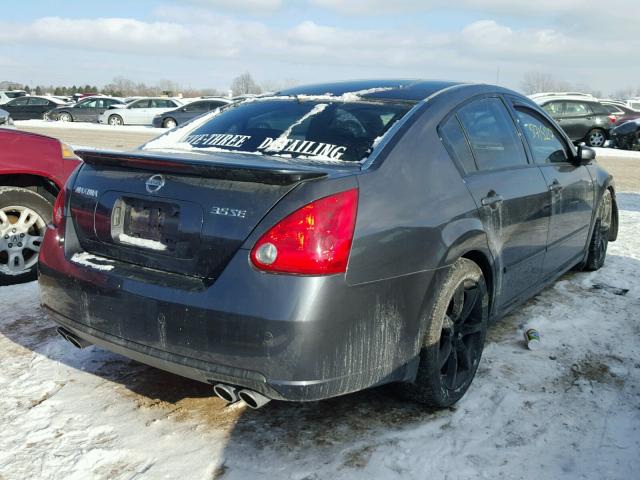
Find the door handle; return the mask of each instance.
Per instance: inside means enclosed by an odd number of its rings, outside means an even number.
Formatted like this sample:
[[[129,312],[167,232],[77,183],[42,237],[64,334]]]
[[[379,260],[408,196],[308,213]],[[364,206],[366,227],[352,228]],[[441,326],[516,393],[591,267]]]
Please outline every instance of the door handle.
[[[564,188],[557,179],[554,179],[554,180],[550,186],[549,187],[550,191],[554,192],[555,193],[560,191]]]
[[[493,191],[491,192],[490,192],[488,196],[481,199],[481,204],[484,206],[488,206],[492,208],[495,208],[503,202],[504,200],[502,196]]]

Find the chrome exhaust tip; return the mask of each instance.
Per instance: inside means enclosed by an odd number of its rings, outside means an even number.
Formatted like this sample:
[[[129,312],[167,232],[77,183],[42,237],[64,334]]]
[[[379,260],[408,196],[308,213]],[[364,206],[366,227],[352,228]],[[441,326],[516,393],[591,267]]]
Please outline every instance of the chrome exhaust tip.
[[[237,389],[235,387],[223,384],[216,384],[213,388],[215,394],[220,398],[224,400],[229,403],[235,403],[238,399]]]
[[[61,337],[70,343],[75,347],[79,349],[83,349],[87,347],[92,345],[91,343],[79,337],[68,330],[62,327],[57,327],[56,331]]]
[[[271,401],[270,399],[257,392],[246,389],[242,389],[238,394],[239,398],[250,408],[256,410],[262,407]]]

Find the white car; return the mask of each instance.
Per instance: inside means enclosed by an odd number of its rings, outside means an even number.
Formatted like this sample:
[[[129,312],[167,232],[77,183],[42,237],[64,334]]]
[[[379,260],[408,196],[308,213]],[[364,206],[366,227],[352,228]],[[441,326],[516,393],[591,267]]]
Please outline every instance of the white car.
[[[154,117],[167,111],[175,109],[183,105],[181,101],[172,98],[160,97],[158,98],[144,98],[133,101],[125,105],[113,105],[102,114],[100,116],[98,121],[102,124],[107,124],[115,126],[124,125],[152,125]]]
[[[14,99],[22,96],[26,96],[28,94],[23,90],[0,90],[0,105],[1,105],[5,104]]]

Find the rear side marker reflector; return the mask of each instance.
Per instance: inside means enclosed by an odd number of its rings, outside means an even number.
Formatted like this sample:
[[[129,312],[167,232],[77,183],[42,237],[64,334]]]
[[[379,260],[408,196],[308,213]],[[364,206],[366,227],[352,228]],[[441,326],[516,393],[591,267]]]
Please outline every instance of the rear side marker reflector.
[[[345,272],[352,243],[358,204],[358,189],[353,189],[319,199],[302,207],[286,217],[265,233],[257,242],[250,254],[253,265],[262,271],[303,275],[331,275]]]

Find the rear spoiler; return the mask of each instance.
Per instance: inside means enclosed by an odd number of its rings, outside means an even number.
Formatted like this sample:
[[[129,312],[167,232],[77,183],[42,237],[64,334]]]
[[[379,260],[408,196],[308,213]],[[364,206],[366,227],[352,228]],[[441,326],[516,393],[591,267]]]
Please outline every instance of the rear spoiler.
[[[327,173],[317,169],[285,168],[268,161],[263,165],[252,162],[241,163],[235,162],[225,162],[222,157],[218,162],[215,157],[207,160],[203,160],[176,155],[121,152],[90,150],[83,150],[79,149],[74,152],[87,164],[99,166],[111,166],[156,172],[176,173],[235,181],[281,185],[288,185],[302,181],[326,177]]]

